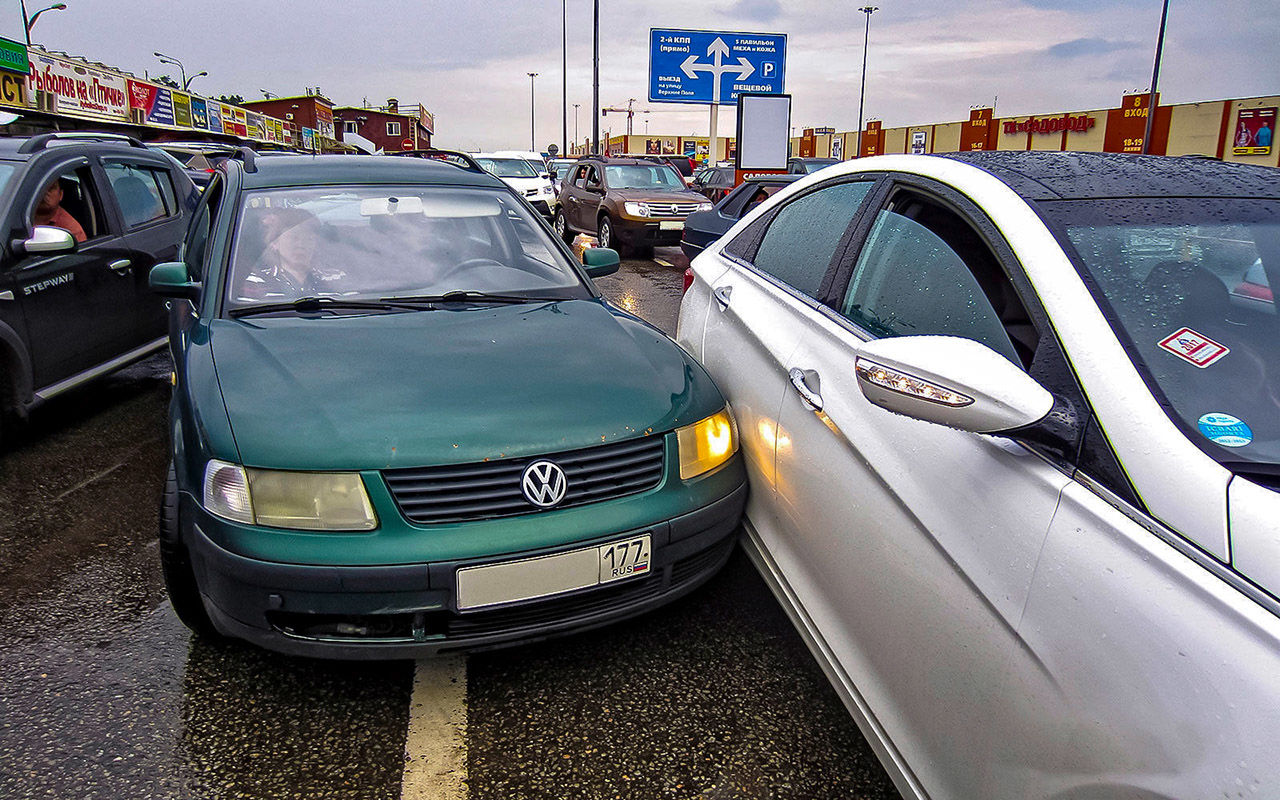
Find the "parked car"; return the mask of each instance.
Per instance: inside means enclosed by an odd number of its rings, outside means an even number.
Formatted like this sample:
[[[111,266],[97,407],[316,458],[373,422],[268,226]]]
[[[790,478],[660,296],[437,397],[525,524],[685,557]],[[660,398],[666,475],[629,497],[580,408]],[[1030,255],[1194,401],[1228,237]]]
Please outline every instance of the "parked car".
[[[810,174],[817,171],[834,164],[840,163],[840,159],[832,158],[793,157],[788,159],[787,168],[789,174]]]
[[[180,162],[195,185],[202,189],[208,184],[214,170],[223,160],[234,156],[239,148],[235,145],[205,142],[154,142],[151,146],[167,153]]]
[[[177,375],[171,407],[172,457],[160,522],[160,555],[168,594],[180,619],[199,634],[235,636],[281,652],[337,658],[399,658],[508,645],[594,628],[670,602],[708,579],[729,556],[747,489],[731,411],[703,369],[660,331],[602,300],[589,278],[617,271],[617,252],[594,247],[581,266],[510,188],[484,170],[426,157],[329,156],[226,161],[203,196],[184,248],[184,260],[155,267],[150,285],[172,301],[170,346]]]
[[[502,150],[493,152],[495,156],[521,158],[529,162],[536,172],[540,174],[548,173],[548,158],[545,154],[535,151]]]
[[[496,176],[522,196],[543,215],[549,218],[554,216],[558,201],[547,172],[538,172],[536,167],[524,158],[513,156],[501,156],[494,154],[478,153],[473,155],[482,167]]]
[[[163,346],[166,319],[163,302],[147,290],[146,274],[153,264],[175,258],[198,193],[180,165],[134,139],[118,135],[61,133],[22,138],[0,138],[0,201],[7,235],[0,247],[0,443],[5,439],[8,425],[44,401],[144,357]]]
[[[687,214],[712,208],[705,197],[688,190],[679,174],[668,165],[643,158],[591,157],[580,161],[559,194],[560,208],[555,217],[555,230],[568,243],[578,231],[596,236],[601,247],[614,248],[624,252],[649,250],[653,247],[678,244]]]
[[[696,258],[679,319],[679,340],[711,373],[736,411],[752,488],[744,544],[905,797],[1225,797],[1248,787],[1280,787],[1280,762],[1271,756],[1280,725],[1280,341],[1275,305],[1238,306],[1228,291],[1257,259],[1271,287],[1280,279],[1280,173],[1271,168],[1122,154],[993,152],[865,158],[828,168],[781,191]]]
[[[705,196],[713,203],[717,203],[733,190],[736,184],[736,170],[731,167],[707,167],[700,169],[692,175],[689,184],[689,188]]]
[[[695,212],[687,217],[680,245],[683,252],[691,260],[726,232],[745,214],[753,210],[779,190],[801,177],[794,175],[771,175],[748,178],[716,204],[712,210]]]

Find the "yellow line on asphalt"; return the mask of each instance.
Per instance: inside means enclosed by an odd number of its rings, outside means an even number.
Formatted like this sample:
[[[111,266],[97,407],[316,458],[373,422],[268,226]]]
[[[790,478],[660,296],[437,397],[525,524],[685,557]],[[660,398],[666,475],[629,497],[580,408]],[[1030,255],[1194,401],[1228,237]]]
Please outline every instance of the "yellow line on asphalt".
[[[659,265],[671,268],[672,264],[662,259],[654,258],[655,263],[659,264]]]
[[[466,656],[447,656],[420,660],[416,663],[405,752],[405,768],[402,779],[402,800],[464,800],[468,797],[466,737],[467,714],[466,701]]]

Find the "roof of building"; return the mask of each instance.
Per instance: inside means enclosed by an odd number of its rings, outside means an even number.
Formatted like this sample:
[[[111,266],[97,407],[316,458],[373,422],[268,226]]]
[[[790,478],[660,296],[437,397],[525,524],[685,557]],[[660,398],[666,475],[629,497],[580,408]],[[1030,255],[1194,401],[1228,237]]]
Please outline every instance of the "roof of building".
[[[990,172],[1029,200],[1088,199],[1119,197],[1280,197],[1280,171],[1270,167],[1223,162],[1210,158],[1182,156],[1149,156],[1113,153],[1032,151],[980,151],[941,154],[937,156],[965,162]]]
[[[318,185],[418,183],[506,188],[502,182],[486,172],[467,169],[441,160],[384,156],[299,155],[255,159],[255,172],[245,172],[244,188]]]

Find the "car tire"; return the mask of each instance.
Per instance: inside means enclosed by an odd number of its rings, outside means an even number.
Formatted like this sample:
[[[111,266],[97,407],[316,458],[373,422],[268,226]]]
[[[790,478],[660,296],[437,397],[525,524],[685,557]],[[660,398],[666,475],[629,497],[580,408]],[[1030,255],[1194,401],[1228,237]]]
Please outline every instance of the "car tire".
[[[611,218],[606,214],[600,217],[597,230],[597,242],[600,247],[605,248],[613,249],[618,252],[621,256],[629,255],[627,250],[617,239],[612,224]]]
[[[557,211],[554,220],[554,228],[556,232],[566,244],[571,244],[576,235],[573,232],[569,227],[563,209]]]
[[[208,638],[220,638],[203,604],[187,550],[181,541],[178,506],[179,501],[175,467],[172,460],[169,465],[160,507],[160,534],[159,549],[164,583],[172,606],[180,621],[197,635]]]

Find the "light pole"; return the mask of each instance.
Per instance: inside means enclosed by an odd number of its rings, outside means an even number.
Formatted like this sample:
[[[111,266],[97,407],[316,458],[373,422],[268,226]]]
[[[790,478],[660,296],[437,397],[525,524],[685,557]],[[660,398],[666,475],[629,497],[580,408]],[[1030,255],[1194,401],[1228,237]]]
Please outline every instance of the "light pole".
[[[568,156],[567,117],[567,0],[562,0],[562,154]]]
[[[184,91],[187,91],[191,82],[195,80],[196,78],[204,76],[208,76],[207,71],[202,71],[195,74],[186,79],[183,86]]]
[[[578,119],[578,112],[581,104],[575,103],[573,106],[575,110],[575,133],[574,144],[576,148],[579,135]]]
[[[1164,0],[1162,14],[1159,29],[1152,79],[1147,107],[1147,117],[1142,147],[1142,154],[1148,154],[1153,129],[1153,125],[1156,111],[1158,78],[1162,55],[1162,51],[1165,34],[1168,8],[1168,0]]]
[[[527,73],[531,80],[531,151],[537,151],[535,129],[535,123],[534,80],[539,73],[533,72]]]
[[[857,141],[858,151],[856,157],[860,158],[864,155],[863,144],[863,111],[865,99],[866,70],[869,35],[869,25],[871,16],[879,7],[865,6],[858,10],[866,15],[866,26],[864,36],[864,50],[859,107],[859,116]]]
[[[600,115],[599,92],[599,0],[594,0],[593,7],[593,102],[592,113],[593,119],[592,154],[599,154],[599,125]]]
[[[49,10],[65,10],[67,7],[65,3],[56,3],[39,10],[29,17],[28,16],[25,5],[25,0],[20,0],[23,16],[26,43],[29,47],[31,44],[30,32],[40,15]]]
[[[191,81],[198,77],[209,75],[206,71],[199,72],[189,78],[186,75],[184,65],[177,59],[156,51],[152,53],[161,62],[175,65],[179,67],[182,80],[182,89],[186,92]]]

